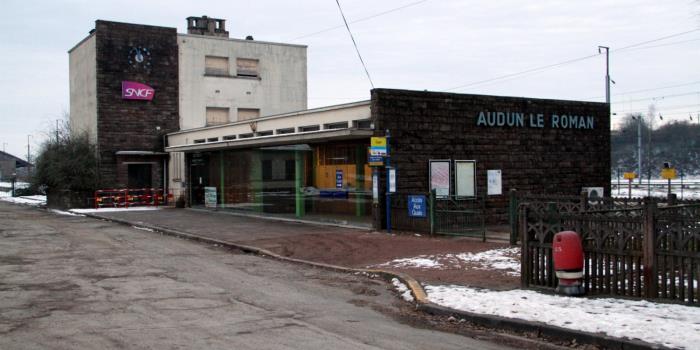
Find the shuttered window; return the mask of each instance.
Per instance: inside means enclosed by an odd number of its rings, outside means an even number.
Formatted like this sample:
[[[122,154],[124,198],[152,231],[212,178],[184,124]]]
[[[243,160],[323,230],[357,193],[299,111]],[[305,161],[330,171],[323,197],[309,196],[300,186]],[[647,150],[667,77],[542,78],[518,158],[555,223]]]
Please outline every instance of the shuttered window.
[[[208,126],[224,124],[229,122],[229,108],[213,107],[206,107],[206,125]]]
[[[253,59],[237,58],[237,75],[240,76],[254,77],[258,77],[258,65],[259,61],[257,59]]]
[[[260,110],[258,109],[246,108],[239,108],[238,111],[238,121],[242,121],[257,118],[260,116]]]
[[[229,61],[227,57],[205,56],[205,74],[218,75],[229,75]]]

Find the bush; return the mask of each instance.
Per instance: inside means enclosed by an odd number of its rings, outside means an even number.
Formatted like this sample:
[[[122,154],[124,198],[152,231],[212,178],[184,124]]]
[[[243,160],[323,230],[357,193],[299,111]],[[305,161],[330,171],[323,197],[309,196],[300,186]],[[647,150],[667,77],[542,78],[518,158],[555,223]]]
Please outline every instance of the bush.
[[[68,127],[66,123],[60,130],[56,130],[55,135],[42,145],[36,158],[34,172],[31,182],[31,186],[34,191],[41,190],[48,192],[56,191],[91,192],[99,187],[98,159],[95,146],[91,144],[86,133],[71,135]]]

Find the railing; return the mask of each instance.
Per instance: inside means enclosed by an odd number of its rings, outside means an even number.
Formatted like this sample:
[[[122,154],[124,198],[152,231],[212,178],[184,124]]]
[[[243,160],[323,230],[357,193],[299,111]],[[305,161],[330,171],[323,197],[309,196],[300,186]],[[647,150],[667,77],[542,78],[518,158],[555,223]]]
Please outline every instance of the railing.
[[[566,212],[559,210],[555,202],[549,202],[542,211],[540,205],[523,204],[519,210],[519,226],[522,233],[521,282],[524,287],[552,288],[556,286],[552,257],[552,237],[559,231],[572,230],[580,234],[584,250],[584,272],[583,285],[586,293],[669,300],[691,304],[700,304],[698,285],[700,278],[700,204],[669,205],[661,206],[656,201],[648,200],[642,207],[634,208]]]
[[[94,191],[94,206],[96,209],[108,207],[118,208],[120,207],[127,208],[131,206],[155,206],[164,205],[171,201],[171,195],[165,197],[162,189],[142,188],[144,189],[106,189]]]

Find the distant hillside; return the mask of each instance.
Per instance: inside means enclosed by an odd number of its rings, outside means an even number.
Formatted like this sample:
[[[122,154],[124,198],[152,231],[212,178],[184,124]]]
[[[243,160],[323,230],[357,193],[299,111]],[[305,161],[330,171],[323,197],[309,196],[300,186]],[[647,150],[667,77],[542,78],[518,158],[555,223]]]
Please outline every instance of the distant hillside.
[[[693,124],[687,122],[672,122],[653,129],[651,136],[651,178],[658,178],[664,162],[668,162],[685,176],[700,175],[700,126],[695,120]],[[612,154],[611,158],[612,174],[615,178],[618,167],[622,172],[629,171],[637,171],[637,147],[638,121],[628,116],[621,128],[612,132],[611,139]],[[649,129],[645,120],[641,125],[642,133],[642,177],[647,178],[647,155],[649,144]]]

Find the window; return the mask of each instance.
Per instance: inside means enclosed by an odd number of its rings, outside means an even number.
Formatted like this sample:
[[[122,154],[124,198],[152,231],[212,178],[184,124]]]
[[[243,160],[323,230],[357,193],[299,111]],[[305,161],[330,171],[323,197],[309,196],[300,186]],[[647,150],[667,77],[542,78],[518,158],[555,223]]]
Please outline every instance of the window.
[[[295,168],[296,164],[294,159],[289,159],[285,160],[285,174],[284,176],[285,180],[294,180],[295,178]]]
[[[475,161],[467,161],[455,160],[455,176],[456,188],[455,193],[457,197],[476,197],[475,167]]]
[[[268,136],[273,135],[273,131],[271,130],[267,131],[264,131],[256,132],[255,136]]]
[[[205,56],[205,75],[222,75],[229,76],[229,62],[227,57]]]
[[[216,142],[220,139],[217,137],[213,137],[215,138],[209,138],[208,137],[207,142]]]
[[[245,134],[241,134],[237,137],[240,139],[251,138],[255,135],[252,133],[247,133]]]
[[[237,58],[236,62],[237,64],[237,76],[252,77],[258,77],[258,65],[259,61],[257,59],[253,59]]]
[[[335,123],[324,124],[324,129],[343,129],[348,128],[348,122],[339,122]]]
[[[311,126],[302,126],[298,128],[299,132],[303,132],[316,131],[320,130],[320,126],[318,125],[313,125]]]
[[[282,129],[278,129],[276,130],[276,134],[286,134],[295,133],[294,128],[284,128]]]
[[[227,136],[223,136],[223,140],[226,141],[234,140],[236,139],[236,135],[225,135]]]
[[[196,139],[192,142],[195,144],[198,144],[205,143],[206,140],[204,139]]]
[[[367,119],[363,120],[357,120],[353,121],[353,125],[355,128],[362,129],[373,129],[373,124],[371,120],[370,119]]]
[[[253,119],[260,117],[260,111],[259,109],[249,108],[238,108],[238,121],[242,121],[246,120]]]
[[[206,126],[218,125],[225,124],[229,122],[229,108],[213,107],[206,107]]]

